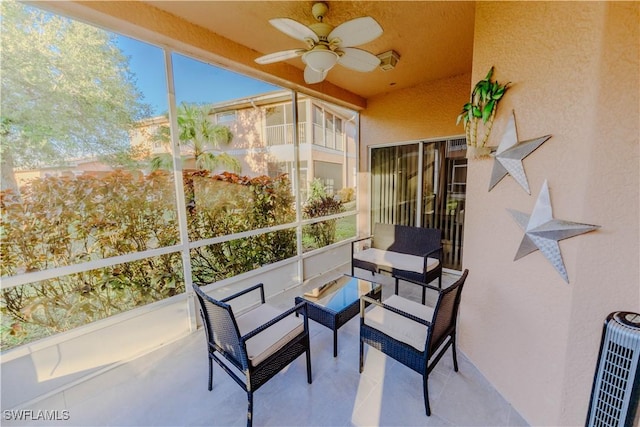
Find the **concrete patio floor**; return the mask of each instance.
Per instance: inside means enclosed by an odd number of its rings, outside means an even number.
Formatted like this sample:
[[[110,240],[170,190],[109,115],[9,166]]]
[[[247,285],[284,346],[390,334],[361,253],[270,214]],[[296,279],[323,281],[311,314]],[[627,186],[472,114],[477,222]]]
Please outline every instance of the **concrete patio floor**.
[[[445,355],[429,377],[431,416],[427,417],[424,411],[421,376],[372,348],[365,346],[365,365],[363,374],[358,373],[359,318],[356,317],[339,330],[337,359],[332,356],[332,331],[310,320],[313,384],[307,384],[304,356],[298,359],[254,394],[254,426],[524,426],[528,425],[468,360],[463,353],[459,352],[459,372],[454,372],[450,354]],[[3,426],[33,425],[88,426],[241,426],[246,424],[246,393],[214,363],[214,384],[212,392],[207,391],[207,360],[203,330],[194,333],[144,356],[128,362],[24,409],[31,410],[68,411],[68,419],[57,421],[2,421]],[[271,302],[284,307],[290,307],[299,289],[286,292]],[[407,285],[401,287],[401,295],[419,299],[419,290]],[[383,299],[393,292],[392,282],[384,280]],[[444,273],[443,287],[455,281],[456,275]]]

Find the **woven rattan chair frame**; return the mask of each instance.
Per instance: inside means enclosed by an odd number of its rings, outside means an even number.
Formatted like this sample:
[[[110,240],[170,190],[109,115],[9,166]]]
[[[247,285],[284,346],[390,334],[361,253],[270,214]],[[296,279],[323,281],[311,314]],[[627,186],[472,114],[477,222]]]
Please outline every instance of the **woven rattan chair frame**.
[[[444,290],[431,286],[427,286],[439,293],[432,320],[428,321],[367,297],[361,297],[360,340],[360,372],[362,373],[364,365],[364,344],[368,344],[423,376],[423,390],[426,415],[431,415],[428,393],[428,376],[450,346],[452,350],[454,370],[458,372],[458,367],[456,351],[456,332],[457,318],[462,289],[469,271],[465,270],[461,277],[451,286]],[[424,350],[420,351],[412,346],[391,337],[365,323],[365,306],[366,302],[377,305],[428,327]]]
[[[395,293],[398,294],[399,280],[405,280],[423,286],[422,293],[422,303],[425,304],[427,285],[438,278],[438,288],[442,288],[442,266],[443,260],[442,231],[438,229],[375,223],[374,228],[374,234],[351,242],[352,276],[355,267],[371,271],[375,273],[386,272],[395,278]],[[355,246],[358,242],[371,239],[371,247],[423,257],[425,262],[421,273],[393,268],[388,270],[379,268],[376,264],[354,258]],[[427,258],[434,258],[439,260],[438,265],[431,270],[427,270]]]
[[[264,288],[261,283],[220,300],[216,300],[205,293],[201,288],[194,284],[193,287],[199,302],[206,337],[209,362],[209,369],[208,390],[212,391],[213,367],[213,360],[245,390],[248,399],[247,426],[251,427],[253,419],[253,393],[269,380],[302,354],[306,352],[307,379],[308,383],[312,384],[309,331],[305,302],[298,304],[245,335],[241,336],[233,311],[228,302],[236,298],[256,290],[260,291],[261,303],[265,304]],[[303,313],[303,332],[294,337],[279,350],[258,364],[254,366],[249,361],[246,348],[246,341],[290,315],[298,312]],[[229,365],[229,363],[242,373],[243,377],[239,376]]]

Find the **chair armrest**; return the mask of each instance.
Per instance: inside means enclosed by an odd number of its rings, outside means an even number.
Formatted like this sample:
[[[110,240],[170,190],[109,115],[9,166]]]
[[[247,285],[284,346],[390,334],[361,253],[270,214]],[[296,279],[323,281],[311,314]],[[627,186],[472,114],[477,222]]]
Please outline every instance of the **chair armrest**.
[[[353,256],[355,246],[355,242],[356,243],[373,238],[373,235],[369,235],[371,236],[364,237],[351,241],[351,252]]]
[[[426,258],[435,253],[438,253],[438,259],[441,260],[443,247],[441,246],[437,248],[423,254],[417,255],[415,256],[419,256],[425,258],[426,261]]]
[[[307,302],[303,301],[260,326],[241,337],[241,341],[246,341],[251,338],[270,327],[299,310],[303,310],[303,317],[304,329],[308,334],[308,325],[307,306]]]
[[[427,284],[426,283],[415,280],[409,278],[405,278],[403,277],[402,279],[403,281],[422,286],[422,287],[430,289],[440,293],[444,290],[441,288]]]
[[[253,286],[220,300],[222,302],[226,303],[231,300],[246,294],[250,292],[259,288],[260,289],[261,299],[261,303],[263,304],[265,303],[265,299],[263,283],[259,283],[259,284]]]
[[[363,237],[356,239],[351,242],[352,244],[363,240],[371,239],[375,236],[371,235],[369,236]]]
[[[430,328],[431,322],[420,318],[391,306],[387,305],[372,298],[365,296],[361,296],[360,301],[360,313],[362,323],[365,317],[365,303],[373,304],[388,310],[399,315],[428,327]]]

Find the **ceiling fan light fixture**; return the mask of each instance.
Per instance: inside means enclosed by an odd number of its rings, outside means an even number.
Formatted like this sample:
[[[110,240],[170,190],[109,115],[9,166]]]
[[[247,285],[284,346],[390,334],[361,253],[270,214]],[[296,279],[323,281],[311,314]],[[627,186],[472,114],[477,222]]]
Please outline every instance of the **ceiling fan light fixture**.
[[[302,57],[303,61],[310,67],[314,70],[321,73],[329,70],[335,66],[340,56],[335,52],[327,49],[328,50],[313,50],[305,53]]]

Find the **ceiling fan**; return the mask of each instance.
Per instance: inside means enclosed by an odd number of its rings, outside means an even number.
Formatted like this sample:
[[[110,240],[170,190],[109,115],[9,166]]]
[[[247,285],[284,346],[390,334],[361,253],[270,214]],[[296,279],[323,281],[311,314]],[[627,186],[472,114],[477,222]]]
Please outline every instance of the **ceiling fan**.
[[[364,50],[353,47],[374,40],[384,32],[382,28],[372,17],[361,17],[350,20],[334,27],[322,21],[328,10],[328,4],[320,2],[313,5],[312,13],[317,22],[308,26],[289,18],[279,18],[268,20],[274,27],[291,37],[306,43],[306,48],[292,49],[273,53],[254,59],[259,64],[267,64],[290,59],[300,56],[306,65],[304,72],[305,82],[309,84],[318,83],[324,80],[328,72],[336,63],[353,70],[363,72],[373,71],[380,63],[380,58]]]

